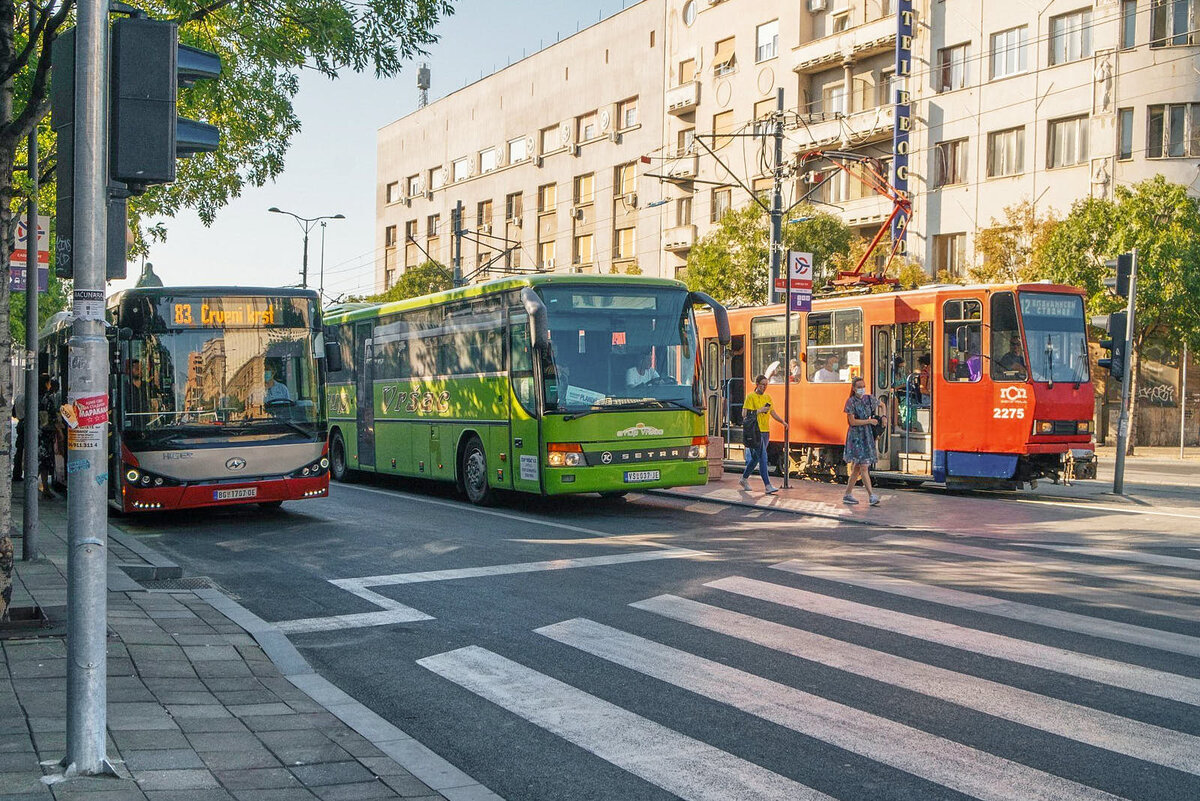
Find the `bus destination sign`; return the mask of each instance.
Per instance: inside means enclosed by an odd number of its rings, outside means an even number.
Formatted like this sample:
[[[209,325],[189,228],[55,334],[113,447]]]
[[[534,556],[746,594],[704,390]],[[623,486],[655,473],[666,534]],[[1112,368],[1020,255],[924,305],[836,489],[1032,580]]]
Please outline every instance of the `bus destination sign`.
[[[306,327],[309,319],[308,300],[301,298],[262,297],[215,297],[164,298],[159,308],[159,316],[169,328],[251,328],[274,327]]]

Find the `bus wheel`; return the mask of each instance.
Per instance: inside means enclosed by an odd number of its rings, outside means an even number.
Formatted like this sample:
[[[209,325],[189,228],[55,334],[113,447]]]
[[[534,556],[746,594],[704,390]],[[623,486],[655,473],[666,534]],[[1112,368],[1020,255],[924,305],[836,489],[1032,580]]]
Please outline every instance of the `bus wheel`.
[[[346,482],[347,472],[347,463],[344,439],[340,431],[335,431],[332,435],[329,448],[330,456],[330,473],[332,478],[339,482]]]
[[[271,501],[259,502],[260,508],[267,510],[273,510],[281,508],[283,501],[281,500]]]
[[[468,498],[473,504],[484,506],[490,504],[494,498],[494,493],[488,481],[487,462],[483,444],[477,436],[472,436],[467,442],[462,452],[460,467],[460,474],[463,487]]]

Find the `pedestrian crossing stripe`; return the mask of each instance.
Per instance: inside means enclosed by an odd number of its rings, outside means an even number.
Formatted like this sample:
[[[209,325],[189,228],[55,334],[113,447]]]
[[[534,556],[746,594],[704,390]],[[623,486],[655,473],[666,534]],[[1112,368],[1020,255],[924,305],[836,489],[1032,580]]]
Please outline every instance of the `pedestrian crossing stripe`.
[[[1112,560],[1137,562],[1151,565],[1175,567],[1191,570],[1200,571],[1200,558],[1177,557],[1149,552],[1115,548],[1099,548],[1039,543],[1023,543],[1024,546],[1063,553],[1082,555]]]

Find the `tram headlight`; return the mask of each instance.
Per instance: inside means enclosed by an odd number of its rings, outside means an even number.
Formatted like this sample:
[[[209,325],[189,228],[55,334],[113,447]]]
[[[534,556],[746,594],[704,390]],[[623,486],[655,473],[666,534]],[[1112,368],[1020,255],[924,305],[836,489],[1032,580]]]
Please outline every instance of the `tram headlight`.
[[[1053,421],[1038,420],[1034,424],[1034,430],[1035,434],[1049,434],[1053,433],[1054,427]]]
[[[1093,421],[1091,420],[1077,421],[1077,434],[1091,434],[1093,429]]]

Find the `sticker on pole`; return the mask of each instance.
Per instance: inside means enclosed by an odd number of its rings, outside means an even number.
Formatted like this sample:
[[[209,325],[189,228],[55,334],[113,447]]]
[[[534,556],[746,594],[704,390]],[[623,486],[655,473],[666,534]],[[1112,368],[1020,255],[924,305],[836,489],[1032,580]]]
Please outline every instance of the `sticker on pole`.
[[[103,425],[108,422],[108,397],[103,394],[75,399],[74,404],[78,425],[83,427]]]
[[[94,426],[86,428],[76,428],[67,430],[67,444],[69,450],[98,448],[103,445],[105,432],[103,427]]]
[[[73,290],[73,311],[75,319],[103,321],[105,299],[104,290]]]

